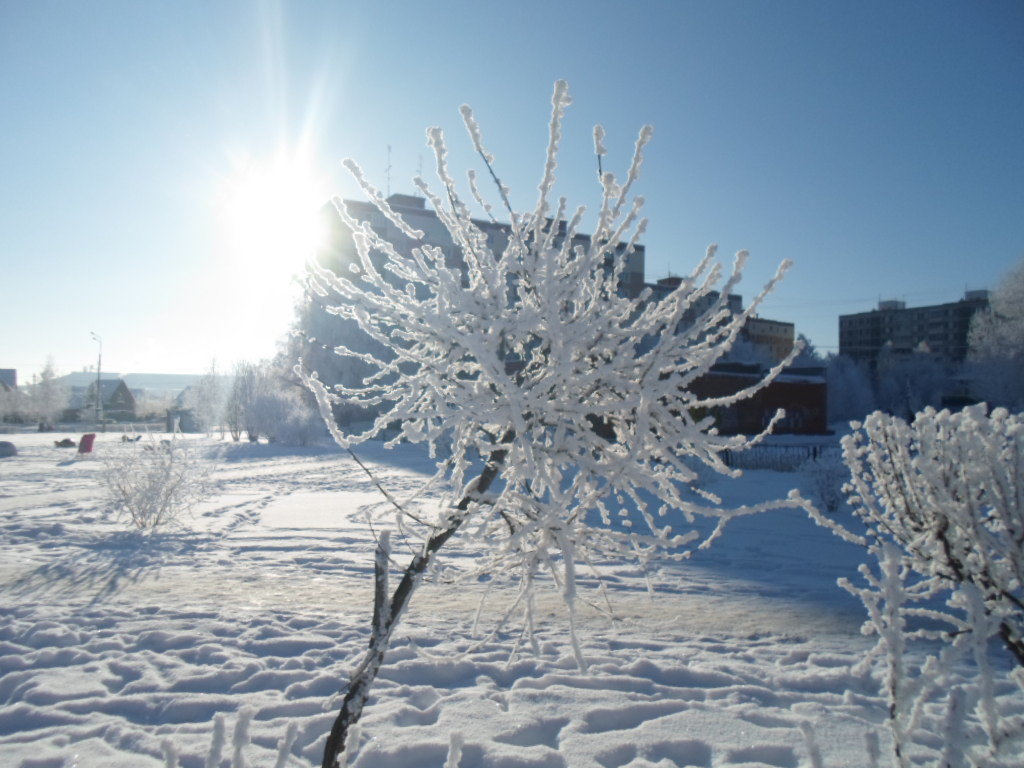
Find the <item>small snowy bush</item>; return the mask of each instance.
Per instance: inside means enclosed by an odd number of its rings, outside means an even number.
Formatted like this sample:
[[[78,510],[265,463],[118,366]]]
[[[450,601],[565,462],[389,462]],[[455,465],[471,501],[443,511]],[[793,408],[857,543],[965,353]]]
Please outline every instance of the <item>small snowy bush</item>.
[[[846,504],[846,497],[843,489],[849,478],[849,471],[840,452],[836,450],[825,450],[816,457],[808,460],[801,465],[800,470],[805,478],[809,497],[820,505],[823,510],[835,514]]]
[[[185,440],[148,440],[121,445],[106,458],[102,477],[116,513],[140,531],[152,531],[164,526],[175,525],[198,503],[209,496],[212,491],[209,466]]]
[[[911,423],[876,411],[843,440],[844,457],[851,474],[849,503],[868,531],[861,536],[814,512],[818,521],[843,537],[866,547],[873,564],[860,566],[865,586],[843,579],[839,583],[863,602],[870,616],[864,633],[877,635],[879,643],[864,663],[866,669],[877,657],[885,660],[884,688],[888,698],[894,753],[899,768],[915,764],[927,748],[918,737],[922,731],[940,735],[939,766],[1019,766],[1024,747],[1024,722],[1003,715],[1002,699],[1024,695],[1024,417],[997,408],[988,416],[983,404],[955,413],[925,409]],[[974,670],[964,681],[962,669]]]

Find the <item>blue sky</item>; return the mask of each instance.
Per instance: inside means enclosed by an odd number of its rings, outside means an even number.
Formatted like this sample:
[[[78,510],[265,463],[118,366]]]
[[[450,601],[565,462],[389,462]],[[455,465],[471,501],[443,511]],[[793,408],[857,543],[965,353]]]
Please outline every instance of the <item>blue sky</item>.
[[[15,367],[24,382],[51,356],[65,373],[95,363],[94,331],[103,338],[104,369],[125,372],[201,372],[211,364],[272,355],[293,314],[288,276],[301,265],[302,253],[269,250],[267,202],[248,204],[249,192],[287,177],[289,198],[277,208],[310,206],[332,194],[358,195],[339,160],[353,156],[382,188],[391,145],[391,191],[408,191],[418,167],[431,168],[423,132],[429,124],[445,127],[457,170],[472,161],[457,117],[460,103],[472,104],[518,208],[532,205],[541,171],[552,83],[565,77],[576,101],[568,116],[559,190],[574,204],[598,201],[590,132],[595,121],[606,125],[613,169],[624,170],[639,127],[649,121],[655,128],[640,191],[648,199],[647,279],[688,271],[711,241],[727,255],[746,247],[754,257],[741,291],[749,297],[784,257],[797,263],[762,314],[789,321],[826,351],[837,344],[837,315],[871,309],[880,298],[902,298],[911,306],[957,300],[966,288],[990,288],[1024,253],[1024,5],[1019,2],[458,2],[36,2],[0,4],[0,279],[5,319],[0,345],[0,367]]]

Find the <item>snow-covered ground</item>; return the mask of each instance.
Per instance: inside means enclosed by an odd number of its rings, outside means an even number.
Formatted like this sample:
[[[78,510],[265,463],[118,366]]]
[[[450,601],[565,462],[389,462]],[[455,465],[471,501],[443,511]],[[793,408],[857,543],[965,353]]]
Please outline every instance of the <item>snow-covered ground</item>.
[[[226,715],[230,735],[240,709],[253,708],[248,765],[270,767],[289,724],[298,725],[298,736],[286,765],[317,765],[338,703],[334,697],[366,645],[371,608],[373,540],[360,509],[380,502],[380,495],[351,459],[334,449],[302,449],[196,440],[214,461],[218,492],[179,529],[141,538],[110,517],[99,478],[103,456],[119,448],[119,435],[101,435],[93,456],[73,461],[74,451],[53,447],[54,435],[9,434],[20,455],[0,461],[0,765],[36,768],[163,766],[165,741],[174,745],[183,768],[204,767],[218,713]],[[864,608],[835,584],[836,577],[853,575],[862,553],[793,511],[737,520],[711,550],[655,570],[656,595],[649,597],[642,575],[631,563],[600,563],[616,618],[580,605],[580,636],[589,669],[579,673],[572,655],[558,595],[541,594],[540,654],[513,652],[519,633],[512,628],[470,653],[477,587],[461,583],[427,583],[416,596],[374,689],[353,763],[358,768],[444,766],[452,739],[462,742],[461,768],[790,767],[812,765],[801,724],[810,722],[825,768],[866,766],[865,734],[874,731],[885,744],[884,707],[876,681],[849,671],[873,641],[859,634]],[[360,452],[391,490],[411,493],[431,467],[423,453],[370,446]],[[750,471],[740,480],[713,479],[712,486],[732,504],[778,497],[802,481],[799,474]],[[486,604],[496,612],[509,597],[498,591]]]

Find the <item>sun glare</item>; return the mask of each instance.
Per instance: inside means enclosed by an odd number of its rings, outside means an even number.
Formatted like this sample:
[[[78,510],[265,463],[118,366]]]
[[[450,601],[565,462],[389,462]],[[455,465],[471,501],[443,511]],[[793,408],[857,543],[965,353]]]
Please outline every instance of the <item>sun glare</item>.
[[[220,264],[234,290],[232,296],[242,302],[244,312],[225,315],[223,332],[229,336],[234,353],[241,357],[273,353],[273,341],[281,337],[294,319],[294,312],[301,293],[298,277],[304,270],[307,258],[326,242],[326,228],[320,210],[329,197],[325,183],[310,171],[310,166],[294,157],[283,155],[263,163],[254,160],[236,161],[232,172],[222,180],[218,193],[220,227],[224,256]],[[253,351],[254,345],[267,351]]]
[[[318,212],[327,198],[320,191],[313,175],[298,161],[280,159],[267,165],[251,163],[239,171],[227,185],[224,209],[224,217],[230,249],[238,266],[273,279],[287,278],[300,270],[306,259],[323,242],[323,230]]]

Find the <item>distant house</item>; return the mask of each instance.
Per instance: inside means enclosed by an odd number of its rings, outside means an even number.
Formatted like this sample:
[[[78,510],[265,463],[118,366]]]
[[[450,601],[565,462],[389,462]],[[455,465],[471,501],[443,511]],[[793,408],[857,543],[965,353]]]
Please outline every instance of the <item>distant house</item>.
[[[0,388],[4,391],[12,391],[17,389],[17,373],[16,369],[0,369]]]
[[[103,379],[99,381],[100,400],[103,417],[117,421],[126,421],[136,418],[136,402],[134,396],[123,379]],[[72,421],[87,420],[95,414],[96,402],[97,382],[93,381],[87,386],[72,386],[69,406],[64,418]]]
[[[750,398],[716,410],[713,415],[722,434],[755,434],[761,431],[780,408],[785,410],[786,415],[773,431],[777,434],[824,434],[828,433],[827,416],[827,387],[824,368],[789,368],[766,387]],[[701,398],[727,396],[754,385],[765,377],[761,366],[738,363],[720,363],[693,384],[692,390]]]
[[[104,417],[123,419],[139,419],[155,413],[162,414],[168,404],[203,376],[199,374],[163,374],[102,372],[102,379],[105,392],[111,385],[106,382],[124,381],[134,402],[131,416],[107,415],[107,398],[104,394]],[[57,380],[71,391],[73,401],[67,416],[68,420],[89,419],[95,414],[85,413],[85,403],[88,396],[91,410],[95,411],[95,400],[89,393],[95,388],[96,373],[92,371],[81,371],[68,374]],[[112,409],[114,413],[130,409],[118,406]],[[127,404],[127,399],[121,394],[122,405]]]

